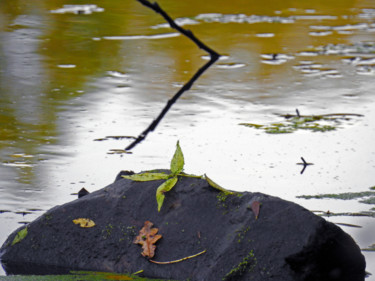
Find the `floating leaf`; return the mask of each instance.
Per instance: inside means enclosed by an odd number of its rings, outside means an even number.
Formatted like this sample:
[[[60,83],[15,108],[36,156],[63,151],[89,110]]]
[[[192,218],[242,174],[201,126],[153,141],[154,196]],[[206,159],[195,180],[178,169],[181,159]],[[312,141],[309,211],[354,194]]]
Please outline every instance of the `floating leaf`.
[[[204,176],[209,185],[214,188],[225,193],[226,194],[234,194],[234,192],[228,190],[222,187],[216,183],[212,180],[205,174]]]
[[[176,150],[173,157],[171,161],[171,169],[172,175],[176,175],[181,172],[182,172],[184,165],[184,157],[178,140],[176,147]]]
[[[162,184],[159,186],[156,192],[156,198],[158,206],[158,211],[160,211],[161,207],[162,207],[165,196],[164,193],[165,193],[169,191],[174,187],[178,180],[178,178],[176,177],[174,177],[167,180]]]
[[[145,221],[144,226],[139,232],[139,234],[135,239],[133,243],[142,245],[143,250],[141,254],[145,257],[151,258],[155,255],[155,251],[156,247],[154,244],[160,239],[161,239],[163,235],[157,234],[158,230],[158,228],[152,228],[153,224],[153,223],[149,221]]]
[[[13,246],[15,244],[19,242],[25,238],[28,233],[27,227],[24,228],[17,233],[11,245]]]
[[[170,176],[168,174],[162,173],[153,173],[147,172],[145,173],[129,175],[122,175],[123,178],[129,179],[135,181],[150,181],[157,180],[166,179]]]
[[[251,204],[251,208],[255,216],[255,219],[258,219],[260,210],[261,203],[258,201],[253,201]]]
[[[79,219],[75,219],[74,218],[73,223],[81,225],[79,226],[85,228],[90,228],[95,226],[94,220],[93,222],[91,219],[85,218],[77,218]]]

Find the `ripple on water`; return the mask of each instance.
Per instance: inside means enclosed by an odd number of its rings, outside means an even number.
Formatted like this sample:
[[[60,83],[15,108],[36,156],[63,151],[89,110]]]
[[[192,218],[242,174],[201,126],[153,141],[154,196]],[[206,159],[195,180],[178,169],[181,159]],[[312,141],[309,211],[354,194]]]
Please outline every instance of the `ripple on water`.
[[[128,75],[125,73],[117,71],[107,71],[107,74],[112,77],[119,78],[128,78]]]
[[[362,9],[362,11],[358,16],[359,18],[369,20],[374,20],[375,18],[375,9]]]
[[[357,69],[357,73],[361,75],[375,75],[375,66],[359,66]]]
[[[227,64],[221,63],[223,64],[217,64],[216,66],[217,68],[226,69],[232,69],[241,68],[246,66],[246,64],[242,63],[225,63]]]
[[[63,8],[55,9],[57,10],[53,10],[49,11],[52,13],[59,14],[71,13],[76,14],[91,14],[94,12],[102,12],[105,10],[104,9],[97,6],[97,5],[92,4],[88,4],[86,5],[64,5]]]
[[[372,24],[364,23],[359,23],[355,24],[337,25],[336,26],[322,25],[314,25],[310,26],[310,29],[315,30],[309,33],[312,36],[325,36],[330,35],[334,32],[335,32],[342,35],[348,35],[352,34],[356,31],[366,31],[371,32],[372,28]]]
[[[199,21],[189,18],[183,17],[185,18],[179,18],[175,19],[176,24],[180,25],[178,26],[190,25],[194,25],[199,24]],[[154,29],[165,28],[170,28],[170,25],[167,23],[163,23],[161,24],[155,25],[150,28]]]
[[[372,57],[375,53],[375,42],[358,42],[360,43],[348,44],[329,44],[321,46],[316,47],[311,50],[305,51],[301,51],[295,55],[302,56],[306,56],[329,55],[349,55],[366,56],[370,56]]]
[[[295,57],[290,55],[284,54],[279,54],[273,53],[275,54],[262,54],[260,55],[262,59],[261,62],[265,64],[274,65],[280,65],[286,62],[295,58]]]
[[[59,68],[74,68],[77,66],[73,64],[61,64],[56,66]]]
[[[317,32],[315,31],[313,32],[309,32],[309,34],[310,36],[321,37],[330,35],[334,32],[330,31],[321,31]]]
[[[275,36],[275,34],[273,33],[258,33],[254,36],[261,38],[271,38]]]
[[[129,40],[156,39],[162,39],[180,36],[180,33],[163,33],[161,34],[146,35],[142,35],[116,36],[106,36],[102,37],[103,39],[108,40]]]
[[[33,167],[34,165],[30,163],[22,161],[4,161],[2,164],[5,166],[21,168],[29,167]]]
[[[194,25],[202,23],[209,23],[213,22],[222,23],[246,23],[250,24],[257,23],[272,23],[276,22],[283,23],[294,23],[294,19],[289,17],[271,16],[248,15],[242,14],[232,14],[210,13],[203,13],[205,14],[200,14],[192,18],[178,18],[174,21],[181,26],[186,25]],[[162,23],[151,27],[154,29],[163,28],[170,28],[169,24]]]
[[[219,57],[219,61],[221,60],[225,60],[229,59],[229,56],[227,55],[222,55]],[[209,60],[212,58],[208,55],[204,55],[200,57],[205,60]]]
[[[315,77],[315,76],[331,78],[338,78],[342,77],[338,70],[325,67],[321,64],[319,64],[307,61],[304,61],[299,63],[301,64],[293,66],[294,69],[301,72],[304,75],[310,77]]]

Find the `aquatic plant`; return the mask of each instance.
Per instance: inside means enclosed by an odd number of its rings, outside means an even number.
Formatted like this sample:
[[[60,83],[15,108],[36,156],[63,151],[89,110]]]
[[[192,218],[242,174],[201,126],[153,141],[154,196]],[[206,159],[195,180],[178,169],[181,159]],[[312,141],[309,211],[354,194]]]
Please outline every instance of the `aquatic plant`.
[[[137,181],[143,181],[166,180],[157,188],[156,195],[156,199],[158,206],[158,211],[160,211],[164,201],[165,197],[165,193],[171,190],[177,183],[179,177],[189,177],[202,179],[206,180],[209,185],[227,195],[230,194],[234,194],[234,192],[227,190],[216,183],[206,175],[200,176],[183,173],[184,163],[184,157],[180,146],[178,141],[176,145],[176,149],[171,161],[170,165],[170,169],[171,173],[169,174],[162,172],[154,171],[136,174],[126,175],[122,175],[122,177],[130,180]]]
[[[273,123],[267,125],[251,123],[242,123],[238,124],[244,126],[253,128],[263,130],[267,133],[272,134],[281,134],[292,133],[298,130],[308,130],[314,132],[324,132],[336,130],[344,121],[348,121],[354,117],[359,117],[363,116],[359,114],[339,113],[307,116],[298,114],[300,113],[296,109],[297,113],[296,115],[285,114],[287,115],[279,115],[285,119],[285,120],[281,122]],[[352,118],[348,117],[351,116]]]

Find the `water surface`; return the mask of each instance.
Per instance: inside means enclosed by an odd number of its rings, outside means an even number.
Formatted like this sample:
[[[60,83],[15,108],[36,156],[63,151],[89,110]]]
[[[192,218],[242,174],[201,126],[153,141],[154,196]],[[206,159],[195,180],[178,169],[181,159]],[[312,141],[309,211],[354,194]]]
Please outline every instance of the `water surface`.
[[[24,223],[31,221],[53,206],[75,199],[71,194],[84,187],[90,191],[100,189],[113,181],[119,170],[128,169],[136,171],[168,167],[178,139],[185,155],[186,173],[206,174],[225,187],[241,191],[260,191],[296,202],[312,210],[336,212],[369,212],[374,205],[361,203],[357,200],[311,199],[295,198],[300,195],[368,191],[375,183],[375,110],[375,3],[367,0],[351,1],[242,1],[181,1],[160,0],[160,4],[184,27],[190,29],[204,42],[223,55],[174,106],[156,130],[129,154],[113,154],[110,149],[124,149],[132,139],[105,138],[109,136],[138,136],[162,109],[165,103],[207,60],[207,55],[188,40],[166,26],[164,20],[134,0],[122,1],[36,1],[15,0],[0,2],[0,224],[0,244],[4,241],[9,233]],[[301,114],[355,113],[365,115],[341,123],[335,131],[315,132],[299,130],[291,134],[268,134],[259,130],[238,125],[242,123],[272,124],[285,121],[278,114],[295,114],[296,107]],[[326,218],[332,222],[360,225],[361,229],[339,225],[352,236],[363,249],[375,243],[374,217],[334,216]],[[367,271],[375,273],[373,252],[364,252],[368,265]],[[301,157],[314,164],[300,174],[301,166],[297,165]]]

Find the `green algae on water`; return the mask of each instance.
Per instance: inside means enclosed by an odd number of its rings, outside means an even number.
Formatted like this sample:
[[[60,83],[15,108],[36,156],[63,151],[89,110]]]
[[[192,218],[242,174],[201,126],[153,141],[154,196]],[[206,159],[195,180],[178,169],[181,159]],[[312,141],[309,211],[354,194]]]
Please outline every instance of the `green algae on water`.
[[[267,125],[251,123],[242,123],[238,124],[241,125],[265,131],[266,133],[273,134],[285,134],[292,133],[298,130],[306,130],[314,132],[324,132],[336,130],[341,125],[346,121],[352,120],[353,116],[359,117],[362,115],[354,114],[347,114],[337,113],[335,114],[313,115],[309,116],[295,115],[280,115],[286,119],[282,122],[274,123]]]
[[[375,191],[364,191],[362,192],[352,192],[332,194],[305,195],[297,196],[297,198],[310,199],[331,199],[346,200],[350,200],[359,199],[358,202],[365,204],[375,205]],[[343,212],[339,213],[329,212],[324,212],[320,215],[325,216],[358,216],[375,217],[375,206],[368,211],[354,212]],[[374,187],[371,187],[370,190],[374,190]]]
[[[333,199],[350,200],[359,198],[370,197],[369,199],[365,199],[358,202],[360,202],[368,204],[375,204],[375,191],[366,191],[362,192],[350,192],[346,193],[330,194],[307,195],[296,196],[298,197],[296,198],[311,199],[329,199],[329,198]]]

